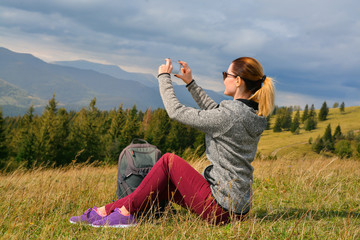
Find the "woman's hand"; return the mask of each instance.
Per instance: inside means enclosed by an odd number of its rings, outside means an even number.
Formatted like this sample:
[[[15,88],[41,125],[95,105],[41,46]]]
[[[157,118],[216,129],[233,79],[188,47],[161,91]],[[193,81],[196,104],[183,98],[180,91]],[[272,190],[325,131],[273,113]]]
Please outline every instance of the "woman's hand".
[[[158,74],[167,73],[171,74],[169,73],[171,73],[173,68],[172,64],[171,59],[167,58],[166,60],[165,58],[166,64],[163,64],[159,66],[158,70]]]
[[[179,61],[180,65],[182,66],[181,71],[182,75],[176,74],[174,75],[177,77],[181,79],[187,84],[189,84],[192,80],[192,74],[191,70],[186,62],[182,61]]]

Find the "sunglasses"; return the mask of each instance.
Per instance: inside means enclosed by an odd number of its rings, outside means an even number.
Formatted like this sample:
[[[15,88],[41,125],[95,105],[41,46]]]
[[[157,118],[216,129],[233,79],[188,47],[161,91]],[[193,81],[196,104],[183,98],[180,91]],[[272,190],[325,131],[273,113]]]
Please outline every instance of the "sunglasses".
[[[227,75],[232,76],[236,78],[237,76],[226,72],[222,72],[223,76],[223,80],[224,80],[229,76]]]

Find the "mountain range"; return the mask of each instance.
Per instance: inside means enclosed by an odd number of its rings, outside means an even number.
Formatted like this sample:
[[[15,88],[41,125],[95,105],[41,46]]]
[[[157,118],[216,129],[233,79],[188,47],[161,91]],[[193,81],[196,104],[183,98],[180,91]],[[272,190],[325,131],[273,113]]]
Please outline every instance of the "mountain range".
[[[122,104],[124,108],[130,108],[135,105],[140,110],[144,111],[149,108],[153,109],[164,108],[159,92],[157,79],[152,74],[132,73],[128,72],[115,65],[108,65],[90,62],[82,60],[74,61],[65,61],[48,63],[30,54],[22,53],[17,53],[0,46],[0,105],[5,116],[18,115],[23,115],[32,104],[38,113],[40,113],[54,93],[59,106],[63,106],[69,110],[77,110],[87,106],[95,96],[97,100],[97,107],[102,110],[108,110],[116,108]],[[181,103],[188,106],[196,107],[196,104],[187,90],[184,85],[178,85],[174,83],[175,92]],[[228,98],[216,92],[204,89],[217,103]]]

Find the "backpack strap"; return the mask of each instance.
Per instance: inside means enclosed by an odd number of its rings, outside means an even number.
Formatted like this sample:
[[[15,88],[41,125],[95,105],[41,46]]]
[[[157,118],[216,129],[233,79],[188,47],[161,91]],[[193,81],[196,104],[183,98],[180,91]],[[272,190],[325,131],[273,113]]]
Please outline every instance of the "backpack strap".
[[[124,181],[124,178],[121,178],[120,183],[121,184],[123,188],[126,192],[127,195],[131,194],[133,192],[130,190],[130,186]]]
[[[131,143],[130,145],[132,145],[136,142],[135,141],[145,144],[143,143],[148,144],[149,144],[146,140],[138,138],[134,138]]]

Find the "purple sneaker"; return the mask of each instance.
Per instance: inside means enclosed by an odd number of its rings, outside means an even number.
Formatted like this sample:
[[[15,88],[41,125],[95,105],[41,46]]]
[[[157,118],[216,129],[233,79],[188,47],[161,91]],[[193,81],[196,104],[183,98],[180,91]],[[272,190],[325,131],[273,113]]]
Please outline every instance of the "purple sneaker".
[[[136,220],[134,215],[125,216],[121,214],[119,209],[117,208],[115,208],[114,212],[113,212],[107,216],[100,220],[93,222],[92,226],[95,227],[104,227],[123,228],[135,226],[138,224],[137,220]]]
[[[95,210],[97,209],[96,205],[94,208],[90,208],[86,210],[84,214],[80,216],[75,216],[70,218],[70,223],[76,224],[79,223],[90,225],[94,222],[102,219],[104,217],[99,216]]]

